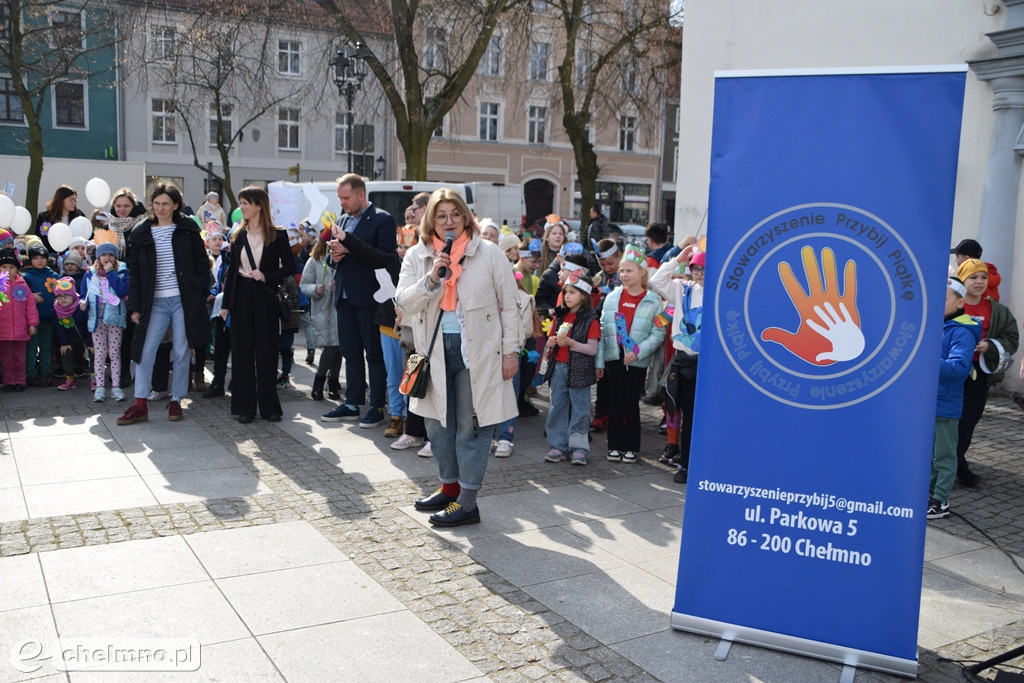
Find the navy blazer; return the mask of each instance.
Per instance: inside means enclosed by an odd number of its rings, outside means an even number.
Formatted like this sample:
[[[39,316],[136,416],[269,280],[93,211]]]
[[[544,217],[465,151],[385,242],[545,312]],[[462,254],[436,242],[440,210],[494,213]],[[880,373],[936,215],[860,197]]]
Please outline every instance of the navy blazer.
[[[371,307],[376,308],[378,304],[373,297],[379,286],[374,271],[374,265],[362,259],[354,253],[349,253],[336,265],[335,278],[335,306],[340,305],[343,292],[351,305],[358,307]],[[365,243],[383,254],[397,254],[396,225],[390,214],[369,204],[351,233]]]

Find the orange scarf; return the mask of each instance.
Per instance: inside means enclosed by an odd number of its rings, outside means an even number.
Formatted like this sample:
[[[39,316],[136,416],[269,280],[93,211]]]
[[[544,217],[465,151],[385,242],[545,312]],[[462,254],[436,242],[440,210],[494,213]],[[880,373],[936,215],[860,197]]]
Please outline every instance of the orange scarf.
[[[447,311],[454,311],[456,307],[457,293],[456,289],[457,281],[463,269],[461,262],[470,239],[470,233],[469,229],[464,229],[460,236],[454,240],[450,256],[451,260],[449,268],[450,272],[447,278],[443,282],[444,290],[441,302],[441,309]],[[440,253],[444,248],[445,242],[434,233],[432,241],[436,253]]]

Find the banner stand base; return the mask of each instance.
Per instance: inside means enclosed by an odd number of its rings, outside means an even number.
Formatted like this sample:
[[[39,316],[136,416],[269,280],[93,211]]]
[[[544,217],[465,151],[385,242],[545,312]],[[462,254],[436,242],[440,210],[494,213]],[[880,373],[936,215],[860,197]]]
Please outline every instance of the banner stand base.
[[[847,668],[866,668],[915,679],[918,669],[918,661],[864,651],[827,643],[727,623],[672,611],[671,625],[674,629],[722,638],[715,658],[725,647],[725,655],[731,642],[740,642],[844,664],[843,680],[846,681]]]

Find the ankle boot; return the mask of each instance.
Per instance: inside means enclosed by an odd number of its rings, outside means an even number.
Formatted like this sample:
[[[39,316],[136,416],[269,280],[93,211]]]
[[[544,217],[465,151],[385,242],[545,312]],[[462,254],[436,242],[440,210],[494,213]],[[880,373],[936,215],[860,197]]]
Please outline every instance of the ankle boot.
[[[194,375],[194,387],[196,391],[204,392],[208,388],[205,380],[204,371],[200,368],[195,370]]]
[[[323,401],[324,399],[323,389],[326,381],[326,376],[315,375],[311,393],[311,398],[316,401]]]
[[[336,378],[329,378],[328,381],[328,385],[329,393],[328,395],[331,400],[341,400],[340,387],[340,381]]]
[[[223,380],[219,380],[215,377],[214,380],[209,384],[207,389],[202,395],[203,398],[212,398],[224,396],[225,392],[224,391]]]

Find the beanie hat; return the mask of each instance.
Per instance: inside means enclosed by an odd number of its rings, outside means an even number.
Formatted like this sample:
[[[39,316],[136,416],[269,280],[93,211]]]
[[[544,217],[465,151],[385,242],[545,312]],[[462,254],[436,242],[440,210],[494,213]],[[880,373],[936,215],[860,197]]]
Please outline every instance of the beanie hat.
[[[13,265],[19,268],[21,267],[21,263],[16,251],[10,248],[5,248],[0,251],[0,265]]]
[[[5,229],[0,229],[0,247],[7,248],[12,248],[14,241],[14,236],[12,232]]]
[[[81,246],[82,247],[87,247],[87,242],[84,237],[78,236],[74,236],[71,240],[68,247],[70,249]]]
[[[80,270],[83,266],[83,261],[81,255],[76,251],[70,251],[63,259],[62,263],[65,265],[70,264],[77,265]]]
[[[48,257],[49,255],[45,247],[41,243],[30,245],[28,249],[28,255],[29,259],[35,256],[41,255],[42,256]]]
[[[98,260],[101,255],[108,254],[114,256],[116,260],[118,254],[118,250],[116,245],[109,243],[102,243],[96,247],[95,255]]]
[[[706,253],[702,251],[697,251],[691,259],[689,263],[690,266],[694,266],[705,267],[706,257]]]
[[[964,282],[972,275],[979,272],[983,272],[988,274],[988,269],[984,262],[974,258],[966,260],[962,263],[960,265],[957,272],[957,278]]]
[[[499,248],[504,252],[514,248],[517,248],[519,244],[518,238],[512,234],[503,234],[499,239],[498,244]]]
[[[26,248],[29,249],[33,246],[37,245],[42,246],[43,244],[40,238],[36,235],[25,235],[24,237]]]

